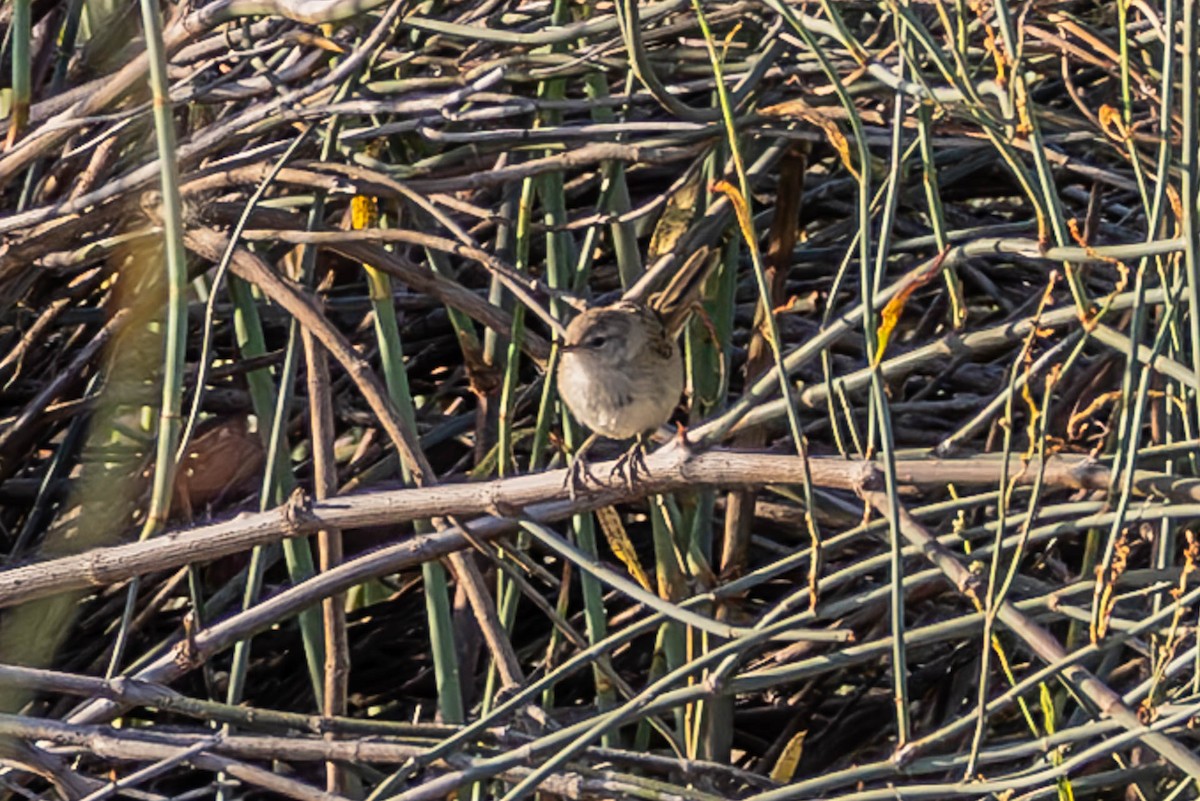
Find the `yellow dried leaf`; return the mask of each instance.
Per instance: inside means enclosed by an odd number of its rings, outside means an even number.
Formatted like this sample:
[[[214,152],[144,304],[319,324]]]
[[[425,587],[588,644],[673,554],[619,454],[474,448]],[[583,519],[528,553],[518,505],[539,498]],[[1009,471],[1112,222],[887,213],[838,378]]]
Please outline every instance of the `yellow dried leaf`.
[[[636,551],[614,507],[607,506],[596,509],[595,514],[611,550],[625,566],[632,578],[648,592],[655,592],[652,588],[648,577],[637,558]]]
[[[748,204],[745,198],[737,188],[722,179],[713,184],[713,190],[726,195],[732,204],[744,239],[748,243],[756,242],[752,221]]]
[[[355,195],[351,201],[351,222],[352,230],[364,230],[376,227],[378,220],[378,202],[376,198],[362,195]]]
[[[847,170],[857,181],[861,177],[853,163],[848,139],[835,121],[831,118],[829,109],[812,107],[800,97],[760,109],[760,113],[767,116],[799,119],[821,129],[830,144]]]
[[[726,59],[729,49],[732,44],[735,37],[740,31],[742,27],[742,22],[738,21],[724,38],[722,45],[722,62]]]
[[[1029,418],[1026,427],[1027,434],[1029,441],[1029,451],[1027,455],[1032,457],[1038,441],[1038,426],[1042,413],[1032,392],[1028,381],[1021,388],[1021,395],[1029,410]]]
[[[794,735],[789,741],[783,750],[771,771],[771,779],[778,783],[787,783],[792,780],[803,753],[803,748],[808,733],[806,729]]]
[[[1167,189],[1167,196],[1173,212],[1176,222],[1175,236],[1179,236],[1182,230],[1183,206],[1181,196],[1174,186],[1168,184]]]
[[[907,301],[915,291],[924,281],[913,281],[901,289],[887,304],[881,313],[881,323],[877,331],[877,351],[875,361],[876,365],[881,362],[891,336],[902,314]]]
[[[877,333],[877,351],[875,355],[875,364],[881,363],[887,344],[908,300],[917,289],[926,284],[939,273],[946,256],[950,252],[948,247],[932,261],[927,269],[912,276],[907,282],[886,305],[881,314],[881,323]]]
[[[795,98],[776,104],[760,108],[759,113],[765,116],[778,117],[796,117],[807,121],[813,110],[807,102],[801,98]]]
[[[793,295],[786,300],[783,304],[773,309],[773,314],[805,313],[809,314],[817,311],[820,295],[815,290],[803,296],[797,295]]]
[[[1116,139],[1123,140],[1127,138],[1127,132],[1119,111],[1115,108],[1104,103],[1099,110],[1098,117],[1102,128],[1106,134]]]
[[[877,364],[881,362],[893,331],[898,322],[907,301],[916,287],[908,285],[889,301],[881,313],[881,323],[877,331],[877,350],[874,362]]]
[[[985,35],[984,44],[985,50],[992,56],[996,71],[996,82],[1003,87],[1007,82],[1006,70],[1007,60],[1000,46],[995,30],[986,18],[985,13],[988,9],[982,2],[971,3],[972,10],[976,14],[981,24]]]
[[[304,31],[296,31],[291,34],[295,37],[296,42],[307,47],[316,47],[335,54],[343,54],[347,51],[345,47],[333,40],[324,36],[314,35]],[[327,26],[322,26],[323,30]]]
[[[647,259],[652,262],[663,254],[672,250],[681,237],[689,228],[696,212],[701,184],[701,177],[699,171],[668,198],[664,210],[657,223],[649,245]]]
[[[821,120],[821,127],[830,145],[834,148],[847,171],[853,176],[856,181],[860,180],[860,176],[853,164],[850,153],[850,147],[847,139],[839,127],[832,120]]]

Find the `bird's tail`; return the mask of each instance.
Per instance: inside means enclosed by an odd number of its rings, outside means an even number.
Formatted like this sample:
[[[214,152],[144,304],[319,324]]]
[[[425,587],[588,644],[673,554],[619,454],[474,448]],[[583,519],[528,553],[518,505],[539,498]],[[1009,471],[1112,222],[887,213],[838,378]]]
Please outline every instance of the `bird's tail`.
[[[708,247],[704,246],[695,251],[674,274],[662,290],[651,295],[647,304],[658,314],[670,336],[674,338],[683,328],[699,300],[702,289],[713,269],[719,261],[719,254]]]

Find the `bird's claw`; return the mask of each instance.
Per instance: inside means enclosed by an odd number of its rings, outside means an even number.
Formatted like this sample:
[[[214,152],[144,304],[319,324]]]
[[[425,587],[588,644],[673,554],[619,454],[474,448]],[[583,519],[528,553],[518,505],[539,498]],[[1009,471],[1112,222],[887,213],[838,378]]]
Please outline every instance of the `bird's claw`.
[[[582,451],[571,458],[566,471],[563,484],[571,501],[576,501],[581,490],[585,492],[592,487],[599,485],[599,481],[591,472]]]
[[[644,474],[648,474],[649,470],[646,463],[644,443],[639,439],[631,448],[618,458],[610,472],[610,480],[615,476],[620,476],[629,490],[633,490],[636,483],[639,470]]]

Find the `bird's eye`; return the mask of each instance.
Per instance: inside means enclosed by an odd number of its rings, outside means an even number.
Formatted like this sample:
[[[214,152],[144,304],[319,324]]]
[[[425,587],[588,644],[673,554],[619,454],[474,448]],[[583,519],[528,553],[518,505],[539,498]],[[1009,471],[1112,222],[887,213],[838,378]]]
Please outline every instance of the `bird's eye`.
[[[604,346],[608,338],[604,336],[594,336],[589,338],[586,344],[589,348],[598,349]]]

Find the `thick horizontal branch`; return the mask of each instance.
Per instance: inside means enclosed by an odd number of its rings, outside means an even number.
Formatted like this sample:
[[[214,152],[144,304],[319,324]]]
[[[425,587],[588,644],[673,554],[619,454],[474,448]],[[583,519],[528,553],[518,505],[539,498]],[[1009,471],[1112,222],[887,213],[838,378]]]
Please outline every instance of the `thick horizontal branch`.
[[[152,572],[212,560],[291,537],[313,535],[320,528],[348,529],[453,515],[462,520],[490,516],[497,519],[471,522],[472,534],[495,537],[510,529],[499,521],[520,516],[546,522],[604,506],[703,486],[744,487],[803,483],[803,467],[798,457],[724,451],[690,454],[678,447],[666,447],[647,457],[647,471],[632,490],[608,474],[614,463],[597,463],[590,470],[598,478],[596,489],[571,501],[564,485],[564,471],[558,470],[484,482],[441,485],[423,488],[380,491],[335,498],[308,508],[284,507],[193,529],[170,532],[152,540],[104,548],[0,571],[0,607],[72,590],[105,586]],[[971,459],[906,461],[897,465],[898,481],[910,487],[936,487],[952,482],[961,487],[993,485],[1001,479],[1001,459],[980,457]],[[1106,490],[1112,477],[1107,469],[1083,457],[1056,457],[1047,462],[1045,480],[1048,486]],[[834,458],[814,458],[809,461],[814,486],[852,491],[871,463]],[[1139,473],[1135,487],[1141,494],[1200,501],[1200,482]],[[426,537],[413,558],[436,559],[468,545],[460,533],[440,539]],[[1009,474],[1020,476],[1023,466],[1014,458]],[[1024,473],[1030,481],[1037,471],[1030,466]]]

